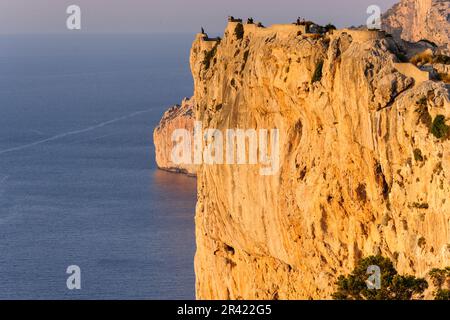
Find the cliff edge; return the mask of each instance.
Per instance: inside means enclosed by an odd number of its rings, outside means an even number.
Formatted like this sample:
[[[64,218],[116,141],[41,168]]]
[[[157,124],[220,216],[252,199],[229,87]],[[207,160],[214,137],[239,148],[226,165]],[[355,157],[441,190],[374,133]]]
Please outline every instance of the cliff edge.
[[[233,164],[211,165],[203,164],[198,169],[198,200],[196,212],[197,253],[195,258],[196,290],[198,299],[289,299],[330,298],[337,275],[350,272],[362,257],[377,254],[390,257],[399,272],[423,276],[432,268],[449,266],[450,256],[450,143],[448,129],[450,114],[449,89],[443,82],[426,80],[418,82],[397,70],[398,49],[394,39],[369,31],[336,32],[322,36],[303,34],[290,25],[266,28],[230,22],[221,41],[207,41],[199,34],[192,46],[190,62],[195,85],[194,102],[195,117],[205,128],[279,129],[280,169],[272,176],[260,176],[258,166]],[[437,121],[442,131],[436,130]]]

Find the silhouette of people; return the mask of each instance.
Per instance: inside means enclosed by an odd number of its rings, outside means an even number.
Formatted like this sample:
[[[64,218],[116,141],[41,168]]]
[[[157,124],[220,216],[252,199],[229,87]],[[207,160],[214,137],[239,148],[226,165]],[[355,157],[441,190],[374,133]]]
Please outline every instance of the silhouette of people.
[[[254,22],[253,18],[248,18],[247,23],[248,24],[254,24]]]
[[[228,16],[228,22],[233,22],[242,23],[242,19],[236,18],[233,16]]]
[[[203,35],[203,39],[209,39],[208,35],[205,31],[203,27],[201,27],[201,34]]]

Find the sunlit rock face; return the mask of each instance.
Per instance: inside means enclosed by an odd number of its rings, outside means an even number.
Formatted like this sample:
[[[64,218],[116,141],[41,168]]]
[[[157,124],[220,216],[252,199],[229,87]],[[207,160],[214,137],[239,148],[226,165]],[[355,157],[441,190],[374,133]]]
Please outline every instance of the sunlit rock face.
[[[391,8],[382,18],[382,23],[383,29],[396,36],[408,41],[415,42],[425,39],[431,41],[444,48],[449,52],[450,48],[450,1],[446,0],[403,0]]]
[[[196,167],[191,161],[179,162],[175,162],[172,156],[172,153],[177,142],[173,137],[175,130],[187,130],[187,132],[193,132],[194,124],[193,103],[193,99],[184,99],[181,105],[174,106],[165,112],[159,124],[154,131],[153,135],[154,139],[156,161],[158,168],[168,171],[192,175],[196,175]]]
[[[426,81],[420,84],[396,70],[397,48],[393,38],[343,33],[323,36],[303,35],[291,26],[271,28],[259,28],[254,25],[241,26],[231,21],[221,41],[206,41],[200,34],[192,45],[190,62],[195,85],[194,106],[195,119],[202,122],[203,128],[279,129],[280,170],[271,176],[260,176],[260,165],[201,165],[198,169],[198,200],[196,212],[197,251],[195,261],[197,298],[204,299],[287,299],[330,298],[338,275],[350,272],[361,257],[380,254],[391,258],[399,272],[423,276],[432,268],[449,266],[450,243],[449,232],[450,204],[450,139],[435,137],[430,131],[428,122],[440,115],[450,118],[449,92],[444,82]]]

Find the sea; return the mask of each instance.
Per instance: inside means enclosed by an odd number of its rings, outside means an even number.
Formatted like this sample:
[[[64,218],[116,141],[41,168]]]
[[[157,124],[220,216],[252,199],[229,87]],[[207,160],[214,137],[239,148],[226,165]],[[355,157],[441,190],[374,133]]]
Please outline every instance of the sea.
[[[196,179],[158,170],[154,161],[153,130],[166,109],[192,94],[193,84],[189,68],[189,52],[194,36],[189,34],[138,34],[100,35],[69,33],[46,35],[0,35],[0,299],[195,299],[194,257],[195,241],[194,221],[196,198]]]

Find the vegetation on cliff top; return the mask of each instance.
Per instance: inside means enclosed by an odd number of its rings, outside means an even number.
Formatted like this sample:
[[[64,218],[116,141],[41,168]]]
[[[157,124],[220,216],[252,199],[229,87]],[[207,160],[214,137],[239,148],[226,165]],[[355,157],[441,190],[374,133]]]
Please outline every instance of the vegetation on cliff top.
[[[432,134],[436,137],[436,138],[441,139],[449,137],[450,131],[450,127],[446,125],[445,120],[445,116],[443,115],[437,115],[432,124],[430,129]]]
[[[331,296],[336,300],[409,300],[417,298],[423,298],[423,293],[428,287],[428,283],[425,279],[407,275],[399,275],[394,267],[392,262],[387,258],[378,255],[376,256],[371,256],[361,260],[350,275],[344,276],[341,275],[336,283],[337,287],[336,292]],[[436,300],[450,300],[450,266],[443,269],[432,269],[428,274],[435,289],[433,293]],[[380,268],[380,289],[370,289],[368,285],[368,279],[370,275],[368,272],[370,266],[376,266]]]
[[[450,290],[444,288],[444,286],[447,282],[447,287],[449,287],[450,279],[450,267],[446,267],[445,269],[436,269],[438,268],[432,269],[429,273],[429,275],[436,289],[434,293],[436,301],[437,300],[450,300]]]
[[[336,26],[330,23],[329,22],[326,26],[325,24],[324,30],[325,28],[326,32],[328,32],[332,30],[337,30]]]

